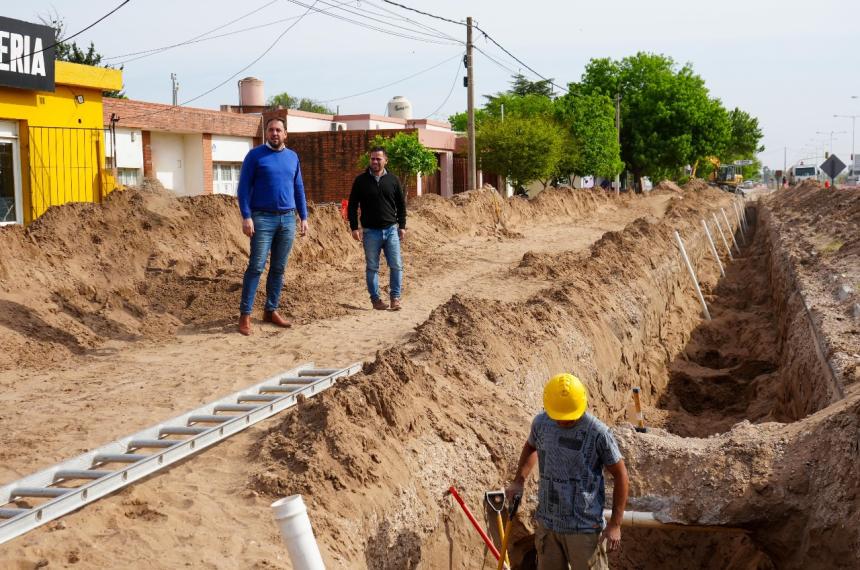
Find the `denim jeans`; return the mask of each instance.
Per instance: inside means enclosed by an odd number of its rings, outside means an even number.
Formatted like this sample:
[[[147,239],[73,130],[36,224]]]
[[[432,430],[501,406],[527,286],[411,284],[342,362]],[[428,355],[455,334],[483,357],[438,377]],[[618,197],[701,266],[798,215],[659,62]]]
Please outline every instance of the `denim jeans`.
[[[398,228],[397,224],[387,228],[381,229],[364,228],[363,233],[363,244],[366,261],[366,281],[371,300],[376,300],[380,298],[378,274],[380,259],[380,252],[384,252],[389,269],[390,277],[390,297],[399,299],[401,295],[402,277],[402,266]]]
[[[295,211],[283,214],[253,211],[252,216],[254,227],[254,233],[250,241],[250,253],[248,266],[244,274],[240,314],[250,314],[252,310],[257,288],[268,257],[271,251],[271,260],[266,285],[266,296],[265,311],[273,311],[278,308],[288,256],[295,238],[296,226]]]

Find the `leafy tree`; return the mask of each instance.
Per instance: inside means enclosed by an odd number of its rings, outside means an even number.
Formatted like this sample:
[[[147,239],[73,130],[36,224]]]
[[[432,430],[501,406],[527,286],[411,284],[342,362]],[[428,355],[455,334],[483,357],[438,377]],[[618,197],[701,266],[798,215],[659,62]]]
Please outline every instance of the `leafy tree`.
[[[728,116],[718,99],[711,98],[703,80],[694,73],[690,64],[679,68],[669,56],[641,53],[616,61],[606,58],[592,60],[587,66],[579,87],[585,94],[601,94],[613,97],[618,93],[622,94],[621,109],[621,157],[637,179],[645,175],[674,177],[683,166],[708,156],[721,154],[727,146],[730,133]]]
[[[529,81],[523,74],[519,73],[514,75],[508,93],[521,96],[534,95],[539,95],[547,98],[551,98],[555,95],[553,93],[552,78],[535,82]]]
[[[758,123],[758,119],[752,116],[736,107],[728,113],[728,117],[731,131],[729,144],[725,152],[726,158],[736,159],[747,159],[753,157],[754,154],[762,152],[766,149],[760,144],[763,134]]]
[[[55,52],[57,60],[98,67],[113,69],[114,67],[109,64],[102,64],[103,56],[97,52],[93,42],[85,49],[80,48],[74,41],[68,42],[62,40],[65,35],[65,21],[55,12],[53,15],[38,17],[43,24],[54,28],[56,41]],[[104,97],[127,99],[124,90],[102,91]],[[117,69],[122,70],[122,65]]]
[[[477,134],[476,146],[482,169],[500,174],[510,178],[517,187],[521,188],[533,180],[540,180],[546,186],[555,173],[563,152],[564,132],[555,123],[543,118],[533,118],[507,117],[504,121],[492,119],[484,123]]]
[[[410,181],[418,174],[427,175],[435,173],[439,168],[438,162],[435,153],[421,144],[416,133],[399,132],[392,137],[385,137],[377,134],[370,143],[369,148],[379,146],[385,149],[388,162],[386,168],[396,175],[401,180],[404,190],[408,189]],[[367,168],[369,164],[369,151],[359,158],[359,167]]]
[[[289,109],[294,109],[309,112],[334,115],[335,112],[323,104],[309,98],[300,98],[291,96],[286,91],[269,98],[267,104],[271,107],[281,107]]]
[[[583,175],[592,174],[606,178],[610,178],[621,172],[623,165],[619,156],[620,152],[615,124],[615,110],[613,102],[608,96],[599,94],[585,95],[573,90],[555,101],[556,115],[560,124],[568,130],[569,136],[563,157],[559,165],[559,176],[565,176],[572,173]]]

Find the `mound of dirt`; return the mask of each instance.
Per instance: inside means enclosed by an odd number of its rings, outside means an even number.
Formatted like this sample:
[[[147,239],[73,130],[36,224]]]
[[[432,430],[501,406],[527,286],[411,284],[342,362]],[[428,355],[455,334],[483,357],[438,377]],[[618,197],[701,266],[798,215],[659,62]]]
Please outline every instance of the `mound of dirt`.
[[[705,181],[699,178],[693,178],[683,185],[683,190],[687,192],[700,192],[712,188]]]
[[[670,180],[662,180],[655,186],[654,186],[653,190],[658,191],[668,191],[672,192],[681,193],[682,189],[674,182]]]

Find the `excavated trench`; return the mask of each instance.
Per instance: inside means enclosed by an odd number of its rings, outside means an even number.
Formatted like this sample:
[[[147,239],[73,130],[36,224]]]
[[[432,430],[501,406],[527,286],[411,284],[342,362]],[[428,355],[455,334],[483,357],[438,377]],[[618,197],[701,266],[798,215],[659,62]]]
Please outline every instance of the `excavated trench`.
[[[726,264],[726,275],[718,279],[700,276],[712,319],[702,320],[690,331],[673,331],[673,335],[689,333],[683,348],[667,361],[664,379],[652,377],[643,379],[651,425],[680,437],[703,438],[726,433],[739,422],[795,422],[840,398],[838,385],[816,347],[817,340],[799,305],[802,301],[790,270],[774,252],[774,238],[766,224],[757,223],[757,206],[749,205],[746,210],[749,221],[748,234],[735,233],[742,251]],[[743,533],[625,528],[622,551],[610,555],[611,567],[629,569],[670,569],[681,568],[761,570],[779,567],[773,556],[773,546],[757,542],[754,528],[745,528]],[[533,534],[522,528],[512,552],[515,569],[524,570],[536,568]],[[668,299],[656,341],[667,353],[671,352],[661,326],[689,322],[671,315],[676,310]],[[693,252],[694,264],[699,268],[713,261],[703,243],[688,245]],[[637,503],[636,492],[642,472],[631,471],[631,510],[650,510],[645,503]],[[616,414],[615,421],[631,420],[628,406],[625,417]],[[651,473],[652,477],[669,477],[667,473]],[[638,347],[647,354],[655,347]],[[650,340],[644,335],[641,339],[646,345]],[[688,303],[683,310],[696,309]]]

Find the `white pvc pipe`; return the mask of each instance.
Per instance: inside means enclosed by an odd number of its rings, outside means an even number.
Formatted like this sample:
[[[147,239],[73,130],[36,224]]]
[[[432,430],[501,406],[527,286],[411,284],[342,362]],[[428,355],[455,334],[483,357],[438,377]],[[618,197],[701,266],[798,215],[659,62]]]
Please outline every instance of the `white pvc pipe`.
[[[721,208],[721,212],[724,219],[730,235],[734,246],[739,255],[741,252],[734,235],[734,232],[726,214],[724,208]]]
[[[712,320],[706,303],[700,288],[695,271],[690,262],[688,257],[682,240],[678,231],[674,232],[684,261],[692,278],[696,293],[702,305],[704,314],[707,320]]]
[[[744,224],[739,211],[736,200],[732,202],[733,207],[733,211],[735,212],[739,225],[739,230],[742,238],[742,242],[746,245],[746,238]]]
[[[701,222],[705,231],[706,236],[712,253],[717,263],[720,270],[721,276],[725,277],[725,272],[717,250],[706,222],[703,218]]]
[[[274,517],[279,526],[282,537],[295,570],[326,570],[316,541],[313,532],[306,508],[301,495],[293,495],[274,502],[271,506],[273,510]]]
[[[728,244],[719,221],[715,213],[712,212],[712,216],[716,225],[722,241],[727,250],[730,259],[733,260],[733,256],[731,251],[731,247]]]
[[[675,523],[665,523],[658,520],[653,512],[631,511],[625,510],[622,520],[622,527],[656,528],[661,529],[686,530],[690,531],[711,532],[745,533],[745,530],[731,527],[696,525],[687,525]],[[604,518],[608,521],[611,517],[612,511],[606,508],[603,512]]]

